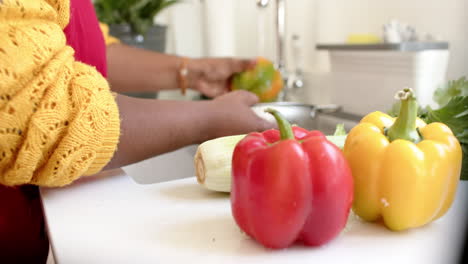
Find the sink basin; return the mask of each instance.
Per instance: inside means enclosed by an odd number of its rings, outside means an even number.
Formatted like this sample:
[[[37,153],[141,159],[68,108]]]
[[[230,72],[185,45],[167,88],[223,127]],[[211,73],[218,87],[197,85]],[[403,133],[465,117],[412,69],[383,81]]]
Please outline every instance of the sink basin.
[[[292,124],[311,130],[319,130],[328,135],[333,134],[337,124],[341,123],[345,124],[345,129],[348,131],[360,121],[361,117],[359,116],[350,115],[342,112],[339,106],[331,104],[329,105],[315,105],[287,102],[275,102],[271,103],[262,103],[252,106],[253,111],[262,118],[275,123],[274,117],[270,114],[263,111],[269,108],[272,108],[278,111]]]

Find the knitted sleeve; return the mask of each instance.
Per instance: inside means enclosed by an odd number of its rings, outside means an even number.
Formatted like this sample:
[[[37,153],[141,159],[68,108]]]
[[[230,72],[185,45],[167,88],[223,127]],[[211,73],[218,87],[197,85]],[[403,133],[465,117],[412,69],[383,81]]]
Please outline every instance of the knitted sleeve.
[[[120,123],[117,105],[105,79],[93,67],[74,61],[74,50],[67,45],[63,29],[69,21],[69,0],[0,0],[0,184],[11,186],[25,184],[33,184],[43,186],[62,186],[68,184],[83,175],[90,175],[100,171],[113,155],[119,138],[120,130]]]

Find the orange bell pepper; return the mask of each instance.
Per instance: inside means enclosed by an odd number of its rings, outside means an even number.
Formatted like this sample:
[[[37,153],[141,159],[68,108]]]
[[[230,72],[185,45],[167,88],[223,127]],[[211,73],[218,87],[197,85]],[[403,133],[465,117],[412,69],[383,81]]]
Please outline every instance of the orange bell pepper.
[[[240,89],[249,91],[256,94],[259,98],[261,102],[268,102],[276,100],[283,87],[283,80],[280,73],[274,67],[272,62],[264,58],[259,57],[256,64],[254,68],[241,73],[236,74],[232,79],[231,86],[231,90],[238,90]]]

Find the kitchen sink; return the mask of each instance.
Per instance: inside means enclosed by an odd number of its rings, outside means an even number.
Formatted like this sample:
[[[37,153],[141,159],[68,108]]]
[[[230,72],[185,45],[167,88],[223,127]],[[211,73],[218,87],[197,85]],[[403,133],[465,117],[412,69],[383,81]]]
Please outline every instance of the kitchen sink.
[[[345,125],[345,129],[348,131],[360,121],[361,117],[359,116],[343,113],[340,107],[334,104],[322,105],[314,105],[290,102],[275,102],[271,103],[262,103],[255,105],[252,107],[255,113],[264,119],[275,123],[274,117],[270,114],[265,112],[265,109],[272,108],[280,112],[291,124],[300,126],[309,130],[321,130],[325,135],[330,135],[334,133],[337,124],[341,123]]]

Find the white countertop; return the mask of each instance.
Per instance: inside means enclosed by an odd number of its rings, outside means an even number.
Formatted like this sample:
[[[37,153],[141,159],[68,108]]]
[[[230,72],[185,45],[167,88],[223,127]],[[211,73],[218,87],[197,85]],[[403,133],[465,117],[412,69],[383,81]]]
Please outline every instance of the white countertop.
[[[318,248],[309,248],[302,246],[297,246],[284,250],[275,251],[266,249],[241,233],[231,215],[229,197],[225,194],[210,192],[198,185],[194,177],[156,184],[146,185],[138,184],[121,169],[103,173],[98,177],[85,178],[68,187],[60,189],[41,189],[43,204],[56,263],[214,263],[351,263],[454,263],[457,259],[464,233],[468,193],[468,182],[461,183],[453,206],[443,218],[425,227],[405,232],[392,232],[377,224],[361,222],[357,217],[351,217],[345,231],[336,239],[325,246]]]

